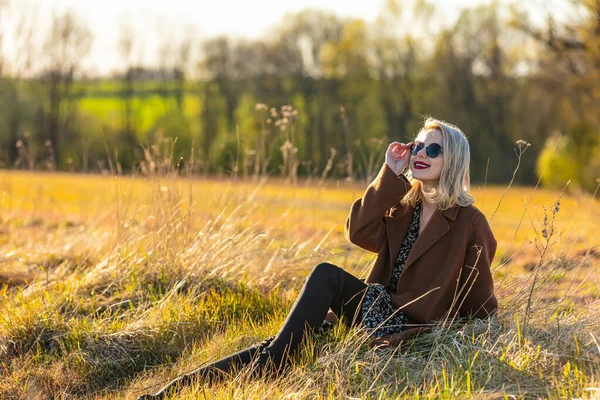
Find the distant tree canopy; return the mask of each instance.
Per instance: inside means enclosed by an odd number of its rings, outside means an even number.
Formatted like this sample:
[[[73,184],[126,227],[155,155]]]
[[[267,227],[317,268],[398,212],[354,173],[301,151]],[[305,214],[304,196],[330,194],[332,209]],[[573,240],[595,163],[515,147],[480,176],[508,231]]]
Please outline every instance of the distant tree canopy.
[[[518,183],[533,184],[545,168],[544,184],[562,187],[569,178],[588,191],[593,191],[598,177],[600,88],[600,0],[568,2],[579,18],[560,24],[549,16],[546,25],[535,28],[524,11],[513,7],[506,20],[498,3],[463,10],[452,27],[439,24],[443,17],[431,3],[420,0],[412,2],[388,1],[373,25],[359,19],[343,19],[324,11],[308,10],[289,15],[263,40],[237,40],[223,36],[197,42],[190,35],[177,39],[167,36],[159,51],[160,66],[141,66],[135,61],[142,42],[125,26],[116,49],[126,68],[122,73],[103,78],[83,78],[82,62],[89,54],[93,38],[85,24],[70,13],[55,17],[42,48],[34,45],[35,28],[28,16],[0,4],[0,18],[22,18],[12,35],[21,57],[9,61],[1,52],[4,35],[0,31],[0,159],[5,167],[95,171],[118,166],[123,172],[145,170],[159,154],[162,164],[170,162],[195,173],[233,173],[246,176],[275,175],[370,179],[377,170],[389,141],[411,141],[428,115],[457,124],[470,139],[473,181],[504,182],[510,179],[516,162],[514,143],[520,138],[533,144],[522,160]],[[552,150],[561,132],[560,152]]]

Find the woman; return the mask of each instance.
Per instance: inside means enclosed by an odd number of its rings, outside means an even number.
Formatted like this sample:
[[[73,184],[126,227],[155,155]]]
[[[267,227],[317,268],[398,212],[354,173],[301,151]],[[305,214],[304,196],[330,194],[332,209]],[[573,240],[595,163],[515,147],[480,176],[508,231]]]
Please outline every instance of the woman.
[[[365,282],[332,264],[324,262],[316,266],[307,278],[296,301],[277,335],[245,350],[201,368],[170,383],[154,396],[145,395],[140,398],[161,398],[170,391],[195,379],[199,382],[225,378],[234,369],[250,364],[252,373],[280,372],[293,352],[298,349],[308,329],[320,328],[329,309],[348,326],[358,325],[369,331],[374,346],[394,346],[436,324],[459,318],[481,318],[495,313],[497,307],[490,268],[496,249],[496,241],[484,215],[473,204],[473,197],[468,193],[470,156],[468,142],[461,130],[446,122],[428,118],[414,141],[407,144],[392,142],[386,151],[385,162],[378,175],[365,191],[364,195],[353,203],[345,225],[345,236],[352,243],[379,255]],[[408,167],[412,176],[412,185],[402,172]]]

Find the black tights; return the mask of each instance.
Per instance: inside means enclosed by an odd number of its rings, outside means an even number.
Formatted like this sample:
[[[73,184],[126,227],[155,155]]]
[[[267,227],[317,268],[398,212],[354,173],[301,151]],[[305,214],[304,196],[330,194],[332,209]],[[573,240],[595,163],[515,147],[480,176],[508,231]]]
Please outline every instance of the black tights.
[[[280,330],[275,336],[253,346],[186,374],[165,386],[157,395],[163,395],[176,387],[189,384],[193,379],[206,380],[224,379],[234,371],[250,363],[259,351],[265,350],[273,362],[278,365],[286,364],[289,355],[295,353],[303,339],[307,329],[313,330],[321,325],[330,308],[348,327],[356,325],[361,319],[360,306],[366,284],[351,274],[330,263],[322,263],[317,265],[307,277],[301,291]]]

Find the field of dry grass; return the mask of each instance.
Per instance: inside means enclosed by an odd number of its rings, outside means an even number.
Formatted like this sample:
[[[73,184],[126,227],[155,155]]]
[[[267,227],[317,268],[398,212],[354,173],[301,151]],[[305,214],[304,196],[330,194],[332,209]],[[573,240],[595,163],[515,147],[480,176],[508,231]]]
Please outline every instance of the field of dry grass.
[[[158,389],[164,382],[203,363],[235,351],[276,332],[307,274],[317,263],[328,260],[359,276],[364,276],[375,256],[345,241],[342,228],[352,201],[361,196],[367,183],[303,182],[293,186],[272,178],[262,181],[222,180],[197,180],[171,176],[131,177],[1,171],[0,180],[0,398],[102,398],[109,399],[134,398],[141,393]],[[291,374],[274,382],[249,382],[243,372],[227,384],[212,386],[195,385],[181,392],[177,398],[587,398],[600,397],[600,201],[585,197],[574,197],[538,188],[512,187],[502,199],[505,188],[473,186],[477,206],[487,215],[499,243],[494,270],[501,311],[496,318],[453,329],[441,328],[416,340],[409,348],[400,351],[368,349],[363,332],[336,329],[326,337],[316,338],[319,351],[305,350]]]

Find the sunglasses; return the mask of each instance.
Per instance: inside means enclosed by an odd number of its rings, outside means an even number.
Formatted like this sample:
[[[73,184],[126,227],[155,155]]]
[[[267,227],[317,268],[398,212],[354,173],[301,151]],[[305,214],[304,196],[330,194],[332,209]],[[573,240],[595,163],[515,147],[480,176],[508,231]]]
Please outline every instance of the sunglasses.
[[[442,149],[440,145],[436,143],[432,143],[427,146],[421,142],[414,142],[411,146],[411,154],[416,157],[417,153],[424,148],[426,149],[426,153],[429,158],[435,158],[442,153]]]

